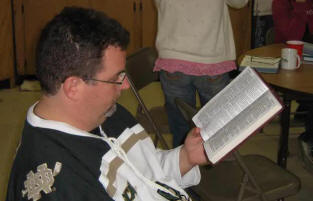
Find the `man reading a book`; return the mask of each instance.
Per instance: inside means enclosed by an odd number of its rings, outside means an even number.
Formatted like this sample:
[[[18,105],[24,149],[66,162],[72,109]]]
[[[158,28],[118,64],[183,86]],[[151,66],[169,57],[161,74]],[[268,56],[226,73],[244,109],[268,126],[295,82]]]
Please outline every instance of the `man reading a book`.
[[[152,141],[143,129],[126,109],[115,102],[123,91],[130,87],[125,73],[126,49],[130,34],[116,21],[99,12],[89,9],[70,7],[65,9],[48,23],[41,34],[37,49],[37,75],[43,90],[42,98],[29,108],[21,142],[12,168],[6,201],[34,200],[47,201],[66,201],[73,200],[77,201],[142,200],[148,201],[155,200],[191,200],[184,188],[198,184],[201,176],[197,165],[208,162],[202,144],[199,127],[190,131],[184,145],[171,150],[160,150],[155,148]]]

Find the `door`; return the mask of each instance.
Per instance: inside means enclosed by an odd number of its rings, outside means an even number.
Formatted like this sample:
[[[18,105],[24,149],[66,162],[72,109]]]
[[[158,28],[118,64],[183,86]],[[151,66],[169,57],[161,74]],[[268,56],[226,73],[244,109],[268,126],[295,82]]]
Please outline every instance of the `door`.
[[[141,0],[142,4],[142,18],[141,16],[142,22],[142,46],[144,47],[151,46],[149,47],[153,47],[155,46],[155,42],[157,30],[157,10],[155,6],[154,0]]]
[[[140,18],[140,0],[91,0],[91,7],[94,9],[102,11],[108,15],[109,16],[115,19],[121,23],[124,28],[125,28],[129,31],[130,35],[130,43],[128,47],[127,52],[129,54],[133,52],[141,47],[140,43],[141,39],[140,22],[139,16]]]
[[[90,2],[82,0],[52,0],[54,1],[48,0],[23,0],[21,7],[22,11],[23,24],[24,32],[23,36],[18,36],[24,38],[24,51],[25,55],[24,68],[24,74],[35,74],[35,57],[36,47],[39,37],[41,31],[45,24],[49,21],[66,6],[77,5],[75,6],[89,7]]]
[[[14,65],[13,60],[14,62],[13,53],[13,48],[12,27],[12,22],[11,7],[10,0],[1,0],[0,3],[0,25],[1,23],[0,39],[0,81],[8,79],[10,79],[13,84],[13,80],[14,70]]]
[[[251,0],[250,0],[247,5],[243,8],[239,9],[229,8],[229,12],[231,20],[233,31],[236,50],[236,54],[237,58],[242,54],[248,50],[251,49],[251,30],[252,24],[251,26],[252,20],[252,5]]]
[[[21,32],[16,33],[16,38],[20,43],[17,44],[18,54],[17,52],[19,70],[19,74],[35,74],[35,56],[36,48],[40,33],[45,24],[50,20],[66,6],[73,6],[71,5],[93,8],[102,11],[107,14],[107,15],[116,19],[130,32],[130,37],[131,41],[127,52],[130,53],[141,47],[141,41],[140,22],[138,19],[140,15],[139,10],[139,0],[62,0],[56,0],[52,1],[48,0],[16,0],[16,4],[17,16],[19,21],[16,26]]]

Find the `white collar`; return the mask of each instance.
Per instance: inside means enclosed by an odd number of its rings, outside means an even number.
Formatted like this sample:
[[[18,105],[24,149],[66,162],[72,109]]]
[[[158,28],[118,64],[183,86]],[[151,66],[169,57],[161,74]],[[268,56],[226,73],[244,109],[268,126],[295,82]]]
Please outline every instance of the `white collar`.
[[[86,137],[101,138],[100,136],[95,135],[83,130],[79,129],[68,124],[63,122],[51,120],[47,120],[40,117],[35,114],[34,111],[35,106],[38,104],[38,100],[36,103],[31,106],[28,110],[27,115],[27,120],[29,124],[35,127],[51,129],[60,131],[68,134],[82,136]]]

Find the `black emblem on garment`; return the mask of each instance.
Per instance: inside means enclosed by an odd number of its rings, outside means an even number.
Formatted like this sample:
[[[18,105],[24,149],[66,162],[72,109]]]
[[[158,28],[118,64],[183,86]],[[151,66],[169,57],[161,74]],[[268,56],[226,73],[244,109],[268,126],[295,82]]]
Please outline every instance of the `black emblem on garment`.
[[[124,191],[122,195],[125,201],[131,201],[135,199],[136,195],[136,191],[131,184],[127,183],[127,186]]]
[[[169,201],[191,201],[191,199],[182,194],[178,191],[171,187],[165,184],[159,182],[155,182],[159,185],[162,186],[167,189],[171,192],[171,194],[163,191],[159,189],[158,190],[157,192],[163,197]]]

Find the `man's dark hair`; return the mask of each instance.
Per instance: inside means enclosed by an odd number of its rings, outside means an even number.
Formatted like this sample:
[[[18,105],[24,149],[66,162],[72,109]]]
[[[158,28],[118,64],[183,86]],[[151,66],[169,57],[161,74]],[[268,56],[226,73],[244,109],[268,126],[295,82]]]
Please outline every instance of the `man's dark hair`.
[[[101,59],[105,50],[109,46],[121,47],[122,51],[126,49],[129,41],[129,33],[115,20],[106,16],[104,13],[89,9],[74,7],[66,7],[46,25],[41,34],[37,48],[36,63],[37,75],[44,93],[49,94],[55,94],[63,82],[70,76],[77,76],[85,80],[94,77],[101,68]]]

